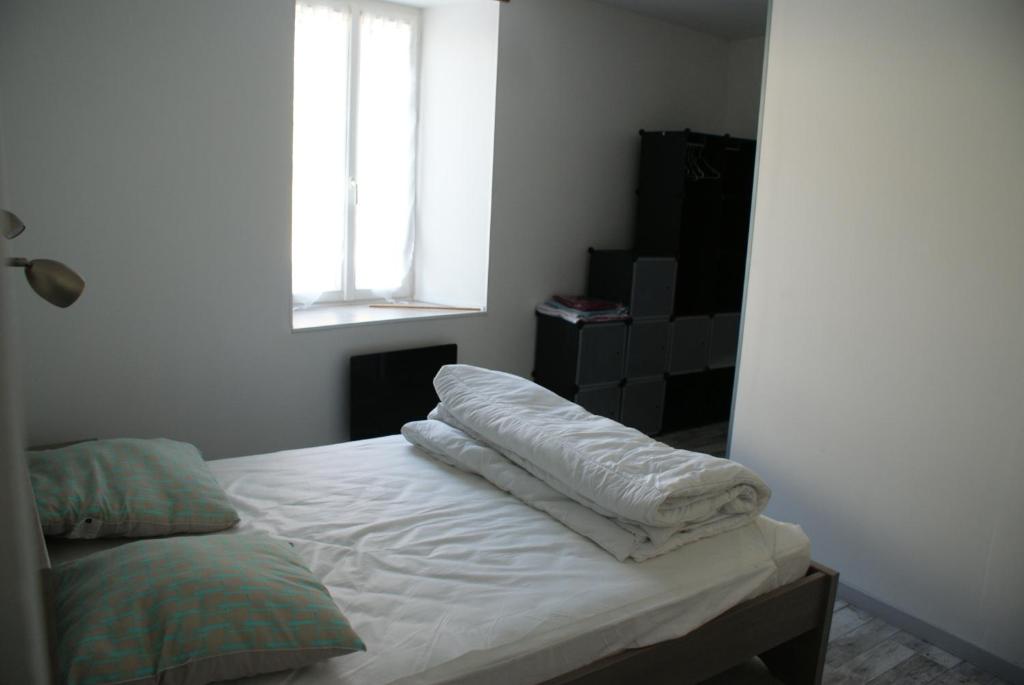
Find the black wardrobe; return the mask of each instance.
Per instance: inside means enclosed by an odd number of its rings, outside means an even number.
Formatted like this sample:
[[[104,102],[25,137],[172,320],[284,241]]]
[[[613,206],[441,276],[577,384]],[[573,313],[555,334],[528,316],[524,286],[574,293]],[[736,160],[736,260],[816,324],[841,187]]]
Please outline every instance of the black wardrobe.
[[[753,140],[686,131],[672,132],[641,132],[641,154],[634,250],[638,256],[675,255],[678,264],[671,331],[671,353],[667,369],[663,432],[728,420],[730,414],[744,282],[753,185],[756,146]]]
[[[686,131],[671,132],[640,132],[640,163],[634,242],[631,250],[591,250],[587,292],[589,296],[622,302],[630,308],[630,322],[573,324],[539,315],[534,380],[591,410],[653,434],[728,420],[730,414],[745,269],[754,170],[755,142],[750,140]]]

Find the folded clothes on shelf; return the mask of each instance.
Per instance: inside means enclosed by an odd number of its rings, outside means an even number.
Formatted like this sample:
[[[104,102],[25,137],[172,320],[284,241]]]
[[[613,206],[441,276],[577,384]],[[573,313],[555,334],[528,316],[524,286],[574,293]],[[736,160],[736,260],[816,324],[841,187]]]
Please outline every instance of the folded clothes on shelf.
[[[604,322],[625,320],[629,318],[629,310],[619,303],[579,296],[568,296],[556,295],[543,303],[537,306],[536,310],[539,314],[561,318],[572,323],[582,322]]]
[[[586,312],[617,309],[624,307],[621,303],[609,300],[570,295],[559,295],[555,294],[552,299],[564,306],[573,309]]]

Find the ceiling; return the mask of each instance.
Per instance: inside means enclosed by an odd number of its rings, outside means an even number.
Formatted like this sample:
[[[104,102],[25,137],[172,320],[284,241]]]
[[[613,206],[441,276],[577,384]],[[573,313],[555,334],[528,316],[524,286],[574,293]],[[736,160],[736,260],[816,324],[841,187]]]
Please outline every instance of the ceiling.
[[[766,35],[766,29],[768,0],[599,0],[599,1],[683,25],[695,30],[728,39],[740,39]]]
[[[767,11],[769,0],[597,0],[604,3],[682,25],[698,31],[731,40],[763,36],[766,32]],[[421,7],[432,7],[452,3],[489,2],[494,0],[398,0],[403,4]],[[544,0],[548,2],[556,2],[559,0]]]
[[[450,4],[466,4],[474,2],[481,2],[492,1],[490,0],[391,0],[396,1],[400,4],[426,8],[435,7]]]

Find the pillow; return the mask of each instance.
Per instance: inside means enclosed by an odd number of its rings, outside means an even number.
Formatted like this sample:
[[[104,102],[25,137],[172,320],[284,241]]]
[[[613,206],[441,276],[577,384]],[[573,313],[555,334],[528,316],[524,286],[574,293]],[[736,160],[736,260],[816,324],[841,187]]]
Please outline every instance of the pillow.
[[[45,535],[75,538],[162,536],[177,533],[204,533],[233,527],[240,519],[196,448],[189,444],[163,439],[111,439],[85,442],[56,449],[27,452],[27,458],[41,524]]]
[[[259,533],[188,537],[134,542],[53,568],[59,681],[68,685],[201,684],[305,666],[323,659],[366,649],[324,587],[311,575],[287,544]]]

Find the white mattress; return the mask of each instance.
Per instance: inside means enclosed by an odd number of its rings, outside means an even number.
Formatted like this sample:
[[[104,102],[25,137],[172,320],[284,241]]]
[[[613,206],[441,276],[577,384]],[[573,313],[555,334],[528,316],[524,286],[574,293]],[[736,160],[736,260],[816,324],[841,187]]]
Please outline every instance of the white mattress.
[[[210,466],[242,516],[239,531],[262,530],[291,541],[316,577],[320,578],[368,646],[368,652],[339,657],[306,669],[238,681],[251,684],[356,685],[459,683],[515,684],[540,682],[619,651],[681,636],[740,602],[801,577],[809,565],[809,541],[800,528],[761,517],[751,525],[691,544],[643,563],[619,562],[593,543],[479,478],[437,463],[398,436],[332,446],[210,462]]]

